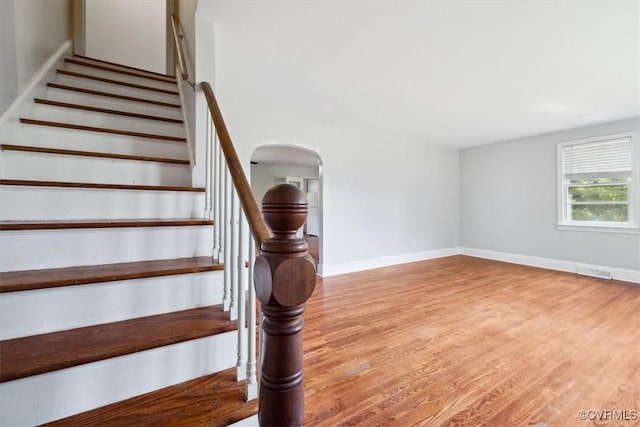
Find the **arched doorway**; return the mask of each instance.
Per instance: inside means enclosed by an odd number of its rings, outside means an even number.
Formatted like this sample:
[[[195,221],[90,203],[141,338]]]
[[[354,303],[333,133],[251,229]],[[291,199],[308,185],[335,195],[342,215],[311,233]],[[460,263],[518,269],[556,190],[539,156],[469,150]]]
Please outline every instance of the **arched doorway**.
[[[290,183],[299,187],[307,196],[309,207],[307,220],[301,232],[308,244],[310,254],[317,265],[322,264],[322,162],[320,156],[313,151],[297,146],[270,144],[260,146],[253,151],[251,158],[251,185],[259,206],[265,193],[273,186],[282,183]]]

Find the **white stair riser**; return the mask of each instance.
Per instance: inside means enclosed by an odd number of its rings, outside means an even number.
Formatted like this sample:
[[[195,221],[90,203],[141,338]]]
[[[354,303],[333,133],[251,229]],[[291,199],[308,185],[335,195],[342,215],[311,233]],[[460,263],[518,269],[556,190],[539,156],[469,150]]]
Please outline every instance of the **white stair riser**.
[[[40,424],[89,410],[98,407],[229,368],[235,365],[235,352],[231,350],[236,346],[237,334],[234,330],[226,333],[132,354],[14,381],[0,384],[0,426],[23,426]]]
[[[77,229],[0,231],[0,271],[9,271],[39,269],[104,264],[212,255],[213,226],[170,226],[166,227],[146,227]]]
[[[105,63],[105,62],[85,57],[76,57],[76,59],[86,63],[91,63],[115,69],[121,69],[127,71],[131,71],[137,73],[144,74],[148,74],[154,76],[163,76],[169,78],[175,78],[171,76],[160,73],[154,72],[149,70],[139,69],[113,63]]]
[[[177,119],[182,119],[182,111],[178,108],[170,107],[145,103],[136,101],[130,101],[104,96],[88,94],[69,90],[48,87],[43,98],[57,101],[75,103],[102,108],[119,110],[144,114],[156,115],[158,116]]]
[[[205,193],[199,192],[94,189],[78,188],[43,187],[0,186],[0,220],[61,220],[84,219],[106,219],[181,218],[203,218]]]
[[[164,140],[98,132],[19,123],[12,121],[5,126],[3,140],[7,144],[16,145],[98,152],[103,153],[113,153],[185,160],[189,159],[185,142]]]
[[[200,273],[176,275],[74,286],[0,294],[0,322],[2,326],[0,339],[3,340],[125,320],[199,307],[221,304],[223,291],[223,271],[213,271]]]
[[[62,155],[4,150],[2,154],[2,174],[5,179],[54,181],[123,184],[131,184],[169,186],[189,186],[191,182],[191,174],[189,165],[173,164],[156,162],[69,155]],[[46,209],[46,205],[41,208]]]
[[[112,93],[116,94],[143,98],[149,100],[180,104],[179,96],[174,94],[168,94],[151,90],[134,88],[117,84],[108,83],[82,78],[60,74],[58,74],[53,82],[64,85],[87,89]]]
[[[113,114],[107,114],[100,112],[85,111],[78,109],[47,105],[43,104],[35,104],[31,114],[25,117],[33,119],[57,122],[78,124],[86,126],[146,133],[166,136],[185,137],[185,130],[183,123],[175,123],[131,117]]]
[[[78,73],[115,80],[157,88],[165,90],[177,91],[177,84],[164,82],[152,79],[124,74],[81,65],[66,62],[63,68],[66,70]]]

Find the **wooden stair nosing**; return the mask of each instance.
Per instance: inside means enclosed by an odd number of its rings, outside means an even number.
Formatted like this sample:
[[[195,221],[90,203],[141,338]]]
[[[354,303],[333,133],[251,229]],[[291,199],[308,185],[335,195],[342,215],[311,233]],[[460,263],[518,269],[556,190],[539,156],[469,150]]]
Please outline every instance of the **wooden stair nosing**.
[[[87,111],[118,115],[129,117],[152,120],[167,122],[171,123],[182,124],[183,120],[137,113],[118,110],[108,109],[72,103],[62,102],[38,98],[34,98],[34,102],[38,104],[75,109]]]
[[[186,142],[186,138],[182,137],[169,136],[156,134],[153,134],[116,129],[102,128],[98,127],[81,125],[33,119],[25,118],[20,118],[20,122],[24,124],[53,127],[60,128],[93,132],[105,133],[151,139],[155,139],[169,141]]]
[[[0,273],[0,293],[18,292],[97,283],[155,277],[224,270],[224,266],[215,261],[209,256],[198,257],[121,263],[86,266],[5,272]]]
[[[216,305],[121,321],[32,336],[1,341],[2,355],[0,359],[0,382],[5,382],[133,353],[232,331],[237,328],[237,322],[227,320],[221,305]]]
[[[173,427],[194,426],[225,427],[255,415],[258,410],[258,399],[245,402],[244,391],[244,383],[236,380],[236,367],[204,376],[110,404],[48,423],[42,425],[48,427],[87,426],[105,425],[112,426],[129,426],[135,424],[139,425]]]
[[[74,77],[91,80],[97,81],[105,83],[114,84],[132,88],[151,91],[172,95],[179,96],[179,92],[165,89],[158,88],[142,85],[110,79],[71,71],[61,69],[57,69],[57,73]]]
[[[135,184],[108,184],[94,183],[72,182],[48,181],[17,180],[7,179],[0,179],[0,185],[11,186],[53,187],[68,188],[104,189],[127,190],[161,191],[192,192],[204,193],[207,190],[203,187],[192,187],[170,186],[139,185]]]
[[[184,165],[188,165],[191,163],[187,160],[143,156],[133,155],[113,153],[94,152],[53,148],[37,147],[16,145],[0,144],[0,149],[4,150],[28,152],[35,152],[49,154],[67,155],[104,158],[138,161],[144,161]]]
[[[78,58],[91,61],[98,63],[106,64],[119,67],[126,69],[157,76],[172,80],[172,82],[176,82],[176,78],[173,76],[165,74],[134,67],[120,64],[103,60],[98,59],[78,54],[74,54],[73,58]]]
[[[174,78],[169,76],[163,77],[163,75],[145,74],[128,69],[119,69],[97,63],[93,63],[75,59],[73,58],[65,58],[65,62],[77,65],[84,66],[125,75],[148,79],[169,84],[177,84],[177,82]]]
[[[181,104],[175,104],[159,101],[150,100],[142,98],[134,97],[123,95],[116,94],[108,92],[99,91],[71,86],[54,83],[47,83],[47,87],[78,92],[94,95],[107,97],[129,101],[138,102],[161,106],[175,108],[181,108]]]
[[[214,225],[213,220],[203,219],[122,219],[120,220],[66,220],[44,221],[37,220],[17,221],[0,221],[0,230],[6,231],[27,230],[45,230],[68,229],[79,229],[120,228],[160,227],[185,226],[191,226]]]

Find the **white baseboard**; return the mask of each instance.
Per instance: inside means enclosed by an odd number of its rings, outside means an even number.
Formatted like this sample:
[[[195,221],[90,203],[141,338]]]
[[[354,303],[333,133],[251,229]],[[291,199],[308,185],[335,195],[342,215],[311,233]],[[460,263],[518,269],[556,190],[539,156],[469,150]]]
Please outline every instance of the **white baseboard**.
[[[460,248],[456,247],[447,248],[423,251],[368,259],[350,262],[336,264],[322,265],[318,265],[318,274],[324,277],[355,272],[365,270],[412,262],[421,261],[460,254]]]
[[[588,264],[576,262],[518,254],[480,249],[461,247],[459,253],[464,255],[518,264],[549,269],[573,273],[577,273],[579,267],[585,267],[598,270],[604,270],[611,271],[612,279],[629,282],[640,283],[640,271]]]
[[[573,273],[577,273],[579,267],[585,267],[597,270],[604,270],[611,271],[612,279],[640,284],[640,271],[636,270],[624,269],[541,257],[464,247],[452,247],[448,248],[375,258],[344,263],[324,265],[320,264],[317,269],[318,275],[325,277],[394,265],[438,258],[455,255],[465,255],[482,258],[554,270]]]
[[[62,43],[62,44],[39,69],[29,81],[24,89],[16,98],[4,113],[0,117],[0,126],[7,122],[24,101],[28,98],[49,72],[66,53],[71,52],[72,44],[72,40],[69,39]]]

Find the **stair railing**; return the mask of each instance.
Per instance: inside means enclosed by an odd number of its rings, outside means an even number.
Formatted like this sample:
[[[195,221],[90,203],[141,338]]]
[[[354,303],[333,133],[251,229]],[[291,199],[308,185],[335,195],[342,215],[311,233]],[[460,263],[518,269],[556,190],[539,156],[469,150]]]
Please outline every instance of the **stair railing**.
[[[315,264],[308,254],[305,240],[296,236],[296,232],[303,226],[307,216],[307,201],[301,190],[289,184],[276,185],[264,196],[261,213],[234,147],[210,84],[204,81],[201,86],[210,114],[207,126],[207,157],[206,178],[212,199],[209,208],[214,220],[214,254],[225,263],[223,306],[229,312],[230,318],[238,321],[238,333],[236,374],[237,380],[245,380],[245,398],[250,401],[259,395],[259,424],[265,426],[298,426],[303,424],[304,410],[302,332],[304,307],[315,286]],[[261,337],[260,370],[257,365],[256,326],[256,297],[260,300],[261,318]],[[256,381],[259,369],[260,387]],[[260,248],[260,254],[256,257],[256,247]]]
[[[176,48],[178,59],[177,61],[179,65],[182,79],[187,81],[189,77],[188,75],[188,71],[185,57],[181,41],[183,38],[178,30],[179,26],[176,16],[172,14],[171,17],[171,21],[172,31]]]
[[[191,83],[189,79],[189,75],[186,58],[183,45],[184,43],[184,34],[182,33],[180,24],[177,17],[173,14],[170,15],[170,20],[174,42],[176,50],[177,58],[177,62],[180,70],[180,74],[183,80],[189,84],[195,92],[195,83]]]
[[[237,320],[236,377],[238,381],[245,380],[245,399],[249,401],[259,397],[258,419],[261,426],[299,426],[303,424],[304,408],[302,334],[304,304],[315,288],[315,264],[307,252],[307,243],[295,233],[304,224],[307,214],[307,202],[303,193],[296,187],[286,184],[277,186],[268,191],[263,200],[263,208],[261,213],[234,147],[210,84],[204,81],[201,86],[210,114],[206,121],[205,214],[214,220],[213,257],[224,264],[223,308],[231,320]],[[184,38],[179,32],[180,22],[171,14],[171,23],[181,76],[195,89],[195,84],[190,83],[183,46]],[[256,297],[261,301],[260,366],[257,358]],[[256,256],[256,247],[260,249],[260,255]]]

